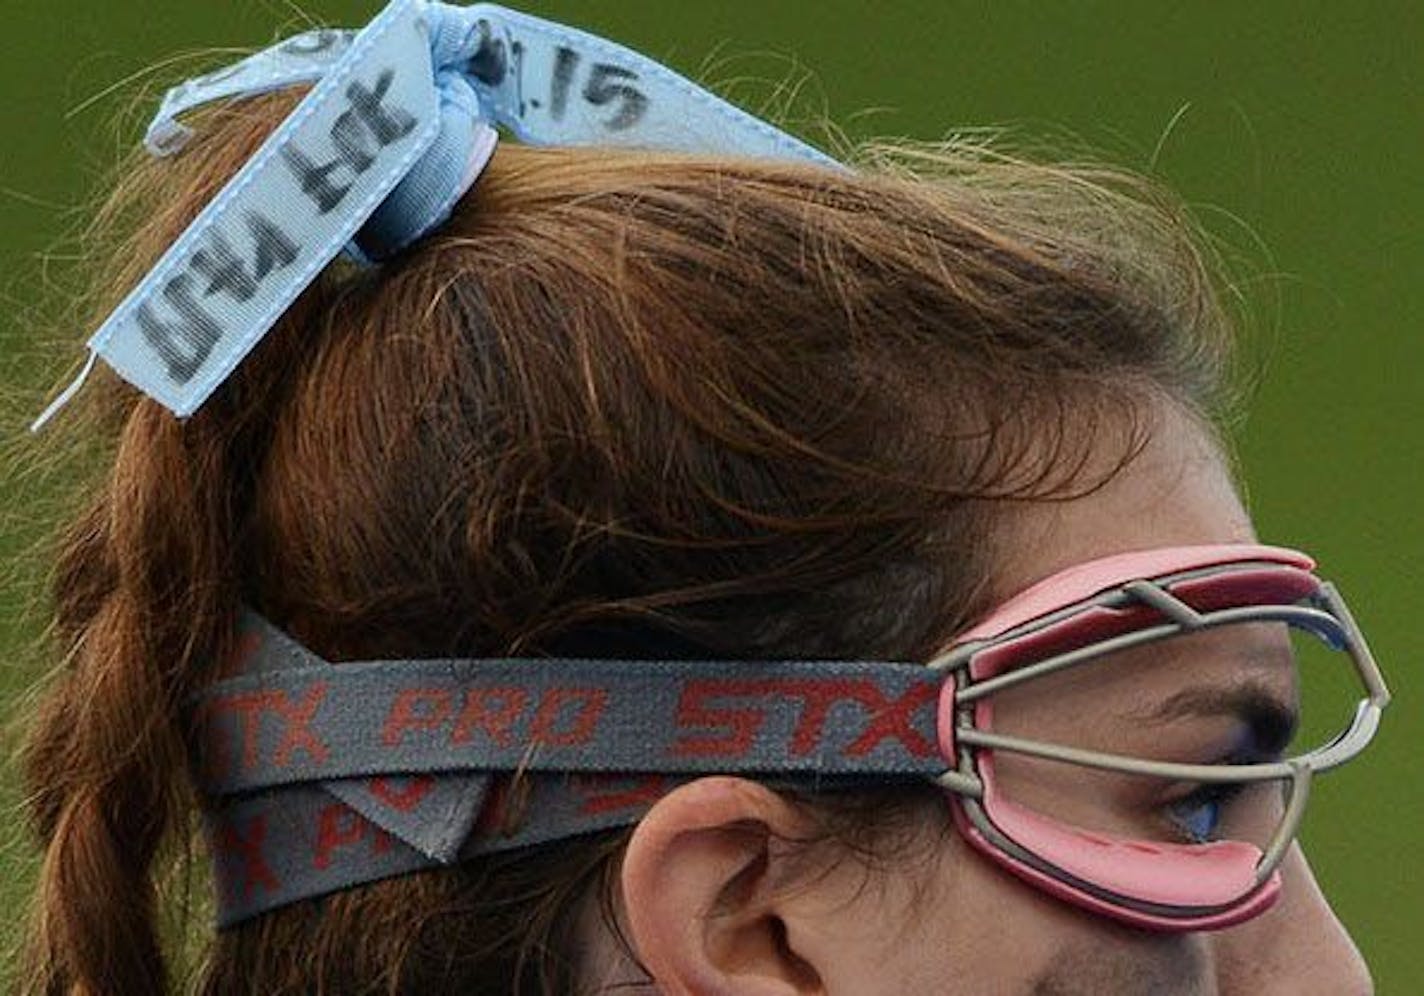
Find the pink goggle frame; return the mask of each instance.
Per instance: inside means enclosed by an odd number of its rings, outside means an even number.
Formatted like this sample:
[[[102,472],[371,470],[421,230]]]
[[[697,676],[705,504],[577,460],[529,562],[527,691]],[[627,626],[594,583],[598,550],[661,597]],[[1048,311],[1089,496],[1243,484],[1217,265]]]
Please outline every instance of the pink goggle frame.
[[[941,753],[954,766],[937,780],[949,791],[954,820],[968,842],[989,859],[1033,885],[1072,904],[1140,928],[1177,931],[1224,928],[1264,912],[1280,894],[1279,866],[1298,830],[1313,773],[1332,769],[1357,755],[1373,737],[1390,694],[1359,630],[1335,588],[1312,574],[1313,561],[1302,553],[1267,546],[1224,545],[1157,549],[1114,556],[1071,567],[1023,591],[961,637],[929,666],[946,673],[938,721]],[[1005,688],[1128,649],[1189,632],[1246,622],[1279,622],[1312,632],[1351,657],[1365,691],[1346,730],[1322,747],[1272,763],[1237,765],[1176,764],[1075,748],[993,733],[990,697]],[[1231,840],[1183,844],[1121,838],[1067,824],[1007,800],[994,780],[994,751],[1006,751],[1108,771],[1198,783],[1280,782],[1288,787],[1282,817],[1267,847]]]

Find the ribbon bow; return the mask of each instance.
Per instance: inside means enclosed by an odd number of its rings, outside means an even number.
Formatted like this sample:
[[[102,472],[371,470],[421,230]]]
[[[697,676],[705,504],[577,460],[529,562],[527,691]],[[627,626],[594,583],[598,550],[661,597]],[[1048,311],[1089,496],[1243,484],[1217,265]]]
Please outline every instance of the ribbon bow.
[[[428,0],[395,0],[361,32],[325,30],[300,35],[224,69],[184,83],[168,93],[144,140],[155,156],[176,154],[192,134],[178,116],[203,104],[312,83],[311,91],[89,340],[90,360],[78,379],[34,422],[37,430],[77,393],[97,357],[180,418],[190,415],[212,394],[325,266],[344,250],[361,263],[375,263],[401,252],[444,222],[490,161],[502,127],[526,144],[616,146],[802,160],[829,167],[839,165],[817,150],[722,100],[660,64],[605,39],[491,4],[457,7]]]

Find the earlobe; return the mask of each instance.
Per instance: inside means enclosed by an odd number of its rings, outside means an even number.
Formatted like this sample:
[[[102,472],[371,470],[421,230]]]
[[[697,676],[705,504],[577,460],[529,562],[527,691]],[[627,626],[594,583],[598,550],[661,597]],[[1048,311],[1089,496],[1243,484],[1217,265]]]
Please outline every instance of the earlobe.
[[[778,903],[779,884],[786,884],[787,848],[778,843],[799,834],[804,822],[792,806],[764,785],[738,778],[708,777],[681,786],[663,798],[646,815],[631,836],[622,864],[621,886],[631,942],[661,992],[681,996],[811,996],[825,992],[818,971],[806,958],[792,949]]]

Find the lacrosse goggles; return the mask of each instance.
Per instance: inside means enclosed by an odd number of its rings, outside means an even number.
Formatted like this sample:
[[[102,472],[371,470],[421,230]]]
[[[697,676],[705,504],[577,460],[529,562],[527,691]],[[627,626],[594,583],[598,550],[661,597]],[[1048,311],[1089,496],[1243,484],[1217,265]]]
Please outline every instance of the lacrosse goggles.
[[[930,665],[947,676],[939,715],[940,750],[955,766],[938,779],[951,793],[955,821],[973,847],[1008,870],[1059,898],[1139,927],[1197,931],[1232,925],[1268,909],[1280,890],[1279,866],[1297,832],[1313,777],[1356,756],[1373,738],[1390,692],[1339,592],[1313,574],[1313,561],[1301,553],[1261,546],[1214,546],[1152,550],[1101,559],[1060,572],[1010,600]],[[1080,714],[1131,683],[1144,708],[1085,727]],[[1172,721],[1192,720],[1230,729],[1226,742],[1200,746],[1171,740]],[[1184,787],[1156,828],[1134,808],[1155,783]],[[1310,701],[1299,721],[1303,749],[1282,757],[1298,719],[1290,702],[1297,667],[1319,709]],[[1172,754],[1205,748],[1222,754],[1218,763],[1183,763]],[[1250,677],[1231,691],[1213,660]],[[1284,710],[1258,673],[1272,674],[1288,695]],[[1132,754],[1103,748],[1103,743],[1136,743]],[[1026,701],[1020,717],[1010,712],[1015,695]],[[1029,719],[1046,729],[1029,738]],[[1059,743],[1044,735],[1063,730]],[[1045,721],[1044,703],[1057,713]]]
[[[1372,738],[1390,694],[1344,601],[1304,554],[1264,545],[1155,548],[1069,567],[1010,599],[931,662],[475,659],[327,663],[263,619],[249,613],[228,675],[194,701],[195,761],[217,871],[220,925],[230,925],[269,909],[373,880],[636,822],[669,788],[703,774],[746,774],[778,786],[812,793],[926,779],[943,786],[955,823],[974,850],[1057,899],[1140,928],[1177,931],[1223,928],[1264,912],[1280,893],[1279,867],[1299,827],[1312,776],[1354,758]],[[1305,686],[1304,750],[1285,753],[1295,719],[1296,670]]]

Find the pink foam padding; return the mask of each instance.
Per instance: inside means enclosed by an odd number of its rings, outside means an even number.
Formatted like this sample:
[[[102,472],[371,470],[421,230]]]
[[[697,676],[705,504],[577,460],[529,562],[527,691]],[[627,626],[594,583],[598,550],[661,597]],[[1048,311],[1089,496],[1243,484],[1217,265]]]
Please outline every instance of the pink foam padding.
[[[955,640],[956,644],[989,638],[1064,606],[1133,580],[1145,579],[1233,562],[1262,561],[1277,563],[1308,572],[1314,569],[1314,561],[1305,554],[1282,548],[1250,544],[1226,544],[1150,549],[1115,555],[1075,565],[1042,580],[1004,602],[987,617]]]
[[[971,674],[978,681],[1026,663],[1041,660],[1160,622],[1162,617],[1151,607],[1140,603],[1118,608],[1093,606],[1050,625],[978,653],[971,664]],[[1174,583],[1169,590],[1196,611],[1208,612],[1228,607],[1260,605],[1291,605],[1319,590],[1320,580],[1305,570],[1285,565],[1265,565]]]
[[[1043,659],[1160,622],[1159,612],[1141,603],[1115,608],[1099,605],[1081,611],[1048,626],[977,653],[971,665],[971,675],[980,681],[1019,665]],[[1207,612],[1229,607],[1257,605],[1291,605],[1319,590],[1320,580],[1300,567],[1277,564],[1246,567],[1212,576],[1177,582],[1170,586],[1171,592],[1195,610]],[[1071,599],[1046,610],[1052,612],[1082,599]],[[1115,584],[1137,578],[1128,577]]]
[[[1246,568],[1226,574],[1181,581],[1171,585],[1170,592],[1198,611],[1209,612],[1224,608],[1251,605],[1290,605],[1318,592],[1321,586],[1321,581],[1307,570],[1283,565]]]
[[[1278,871],[1238,903],[1220,911],[1199,915],[1167,916],[1128,908],[1073,886],[1023,862],[997,848],[983,836],[970,820],[959,797],[950,795],[949,801],[956,827],[964,838],[980,853],[1008,872],[1046,893],[1089,912],[1107,917],[1139,929],[1168,932],[1204,931],[1226,928],[1254,918],[1274,905],[1281,891],[1281,880]]]
[[[1255,870],[1263,854],[1260,849],[1246,842],[1224,841],[1190,845],[1131,839],[1080,828],[1048,817],[1004,799],[998,789],[991,752],[978,757],[979,774],[984,787],[981,805],[995,827],[1026,849],[1041,856],[1068,873],[1121,895],[1161,905],[1199,907],[1224,905],[1242,897],[1255,887]]]
[[[970,673],[974,680],[982,681],[1018,666],[1072,650],[1122,634],[1147,627],[1160,620],[1159,614],[1152,608],[1139,604],[1120,609],[1098,606],[1083,610],[1055,624],[987,649],[975,654],[970,664]]]
[[[941,756],[953,769],[958,765],[954,735],[956,721],[955,702],[955,683],[953,674],[946,673],[941,688],[937,711],[937,739]]]
[[[994,825],[1017,843],[1074,876],[1123,896],[1162,905],[1194,907],[1223,906],[1241,898],[1255,888],[1255,871],[1263,853],[1253,845],[1236,841],[1218,841],[1195,846],[1130,839],[1080,829],[1057,821],[986,792],[982,805]]]

